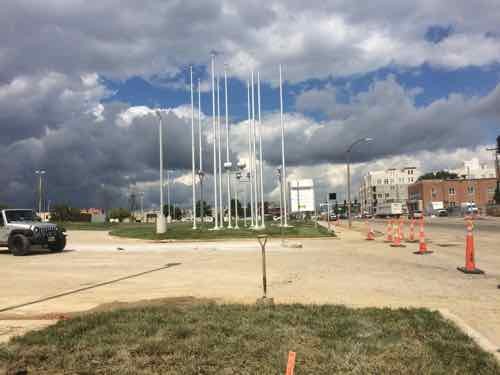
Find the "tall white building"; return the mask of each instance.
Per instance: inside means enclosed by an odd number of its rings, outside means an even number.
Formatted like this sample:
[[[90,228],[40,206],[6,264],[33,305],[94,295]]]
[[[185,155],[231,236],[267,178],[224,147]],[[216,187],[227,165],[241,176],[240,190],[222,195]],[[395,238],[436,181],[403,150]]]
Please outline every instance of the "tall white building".
[[[464,161],[462,167],[457,169],[452,170],[448,171],[459,175],[459,177],[465,176],[465,178],[469,179],[492,178],[496,178],[496,173],[494,163],[480,163],[479,158],[472,158],[472,160]]]
[[[416,182],[421,173],[416,167],[406,167],[402,169],[390,169],[370,172],[363,177],[359,191],[359,198],[362,212],[373,214],[377,214],[377,207],[387,203],[402,203],[405,209],[408,198],[408,185]]]

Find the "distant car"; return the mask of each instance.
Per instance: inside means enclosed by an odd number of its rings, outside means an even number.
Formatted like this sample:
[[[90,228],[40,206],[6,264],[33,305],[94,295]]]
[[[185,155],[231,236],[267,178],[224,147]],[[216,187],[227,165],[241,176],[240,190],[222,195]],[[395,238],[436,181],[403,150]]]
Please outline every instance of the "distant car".
[[[337,220],[337,215],[334,213],[330,213],[330,220]]]
[[[408,216],[411,219],[415,219],[422,218],[423,216],[423,212],[421,211],[412,211],[414,212],[410,212]]]
[[[449,214],[447,210],[445,209],[441,209],[437,211],[437,216],[441,217],[445,217],[449,216]]]

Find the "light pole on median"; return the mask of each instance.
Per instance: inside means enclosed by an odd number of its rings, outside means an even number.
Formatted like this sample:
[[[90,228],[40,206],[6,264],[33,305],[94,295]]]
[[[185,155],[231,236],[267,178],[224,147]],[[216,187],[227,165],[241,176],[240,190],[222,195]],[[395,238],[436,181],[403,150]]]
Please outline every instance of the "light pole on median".
[[[159,120],[159,138],[160,160],[160,214],[157,218],[156,229],[157,234],[162,234],[166,232],[166,222],[164,212],[164,208],[163,189],[164,185],[163,170],[163,133],[162,118],[160,110],[156,110],[156,114]]]
[[[37,170],[36,169],[35,174],[39,176],[38,197],[39,198],[38,205],[38,214],[40,215],[42,211],[42,185],[43,187],[42,180],[44,174],[45,176],[46,172],[45,170]]]
[[[366,137],[367,138],[361,138],[352,143],[348,148],[346,152],[347,172],[347,185],[348,203],[347,201],[348,209],[348,226],[350,230],[352,228],[351,205],[351,188],[350,165],[350,155],[352,150],[354,146],[360,143],[364,142],[368,143],[372,141],[374,139],[370,138]]]

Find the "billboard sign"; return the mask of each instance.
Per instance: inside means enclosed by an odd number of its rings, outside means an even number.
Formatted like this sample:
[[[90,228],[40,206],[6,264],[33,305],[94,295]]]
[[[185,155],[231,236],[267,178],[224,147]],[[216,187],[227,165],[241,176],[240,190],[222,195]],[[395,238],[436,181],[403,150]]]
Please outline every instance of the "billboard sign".
[[[314,212],[315,210],[314,183],[312,179],[304,179],[302,180],[289,180],[290,203],[291,213],[310,212]]]

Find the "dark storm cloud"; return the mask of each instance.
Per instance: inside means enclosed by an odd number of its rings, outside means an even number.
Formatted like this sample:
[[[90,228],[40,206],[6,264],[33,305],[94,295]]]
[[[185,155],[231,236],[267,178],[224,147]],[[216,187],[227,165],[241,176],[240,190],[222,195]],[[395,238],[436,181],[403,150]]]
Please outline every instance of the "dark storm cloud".
[[[48,132],[39,138],[30,138],[14,142],[0,150],[0,184],[3,188],[0,199],[14,204],[27,206],[33,202],[35,179],[34,170],[41,168],[46,170],[49,183],[49,194],[53,202],[67,201],[77,205],[103,205],[104,196],[114,197],[107,205],[118,202],[125,203],[125,193],[130,184],[158,180],[159,156],[158,121],[154,114],[134,118],[128,126],[119,125],[118,116],[129,107],[123,104],[114,103],[105,105],[101,121],[97,121],[93,114],[81,115],[64,123],[57,129]],[[189,170],[191,166],[191,146],[190,123],[170,112],[163,114],[165,134],[164,140],[166,152],[165,161],[168,168],[178,170]],[[208,159],[205,165],[209,168],[211,164]]]

